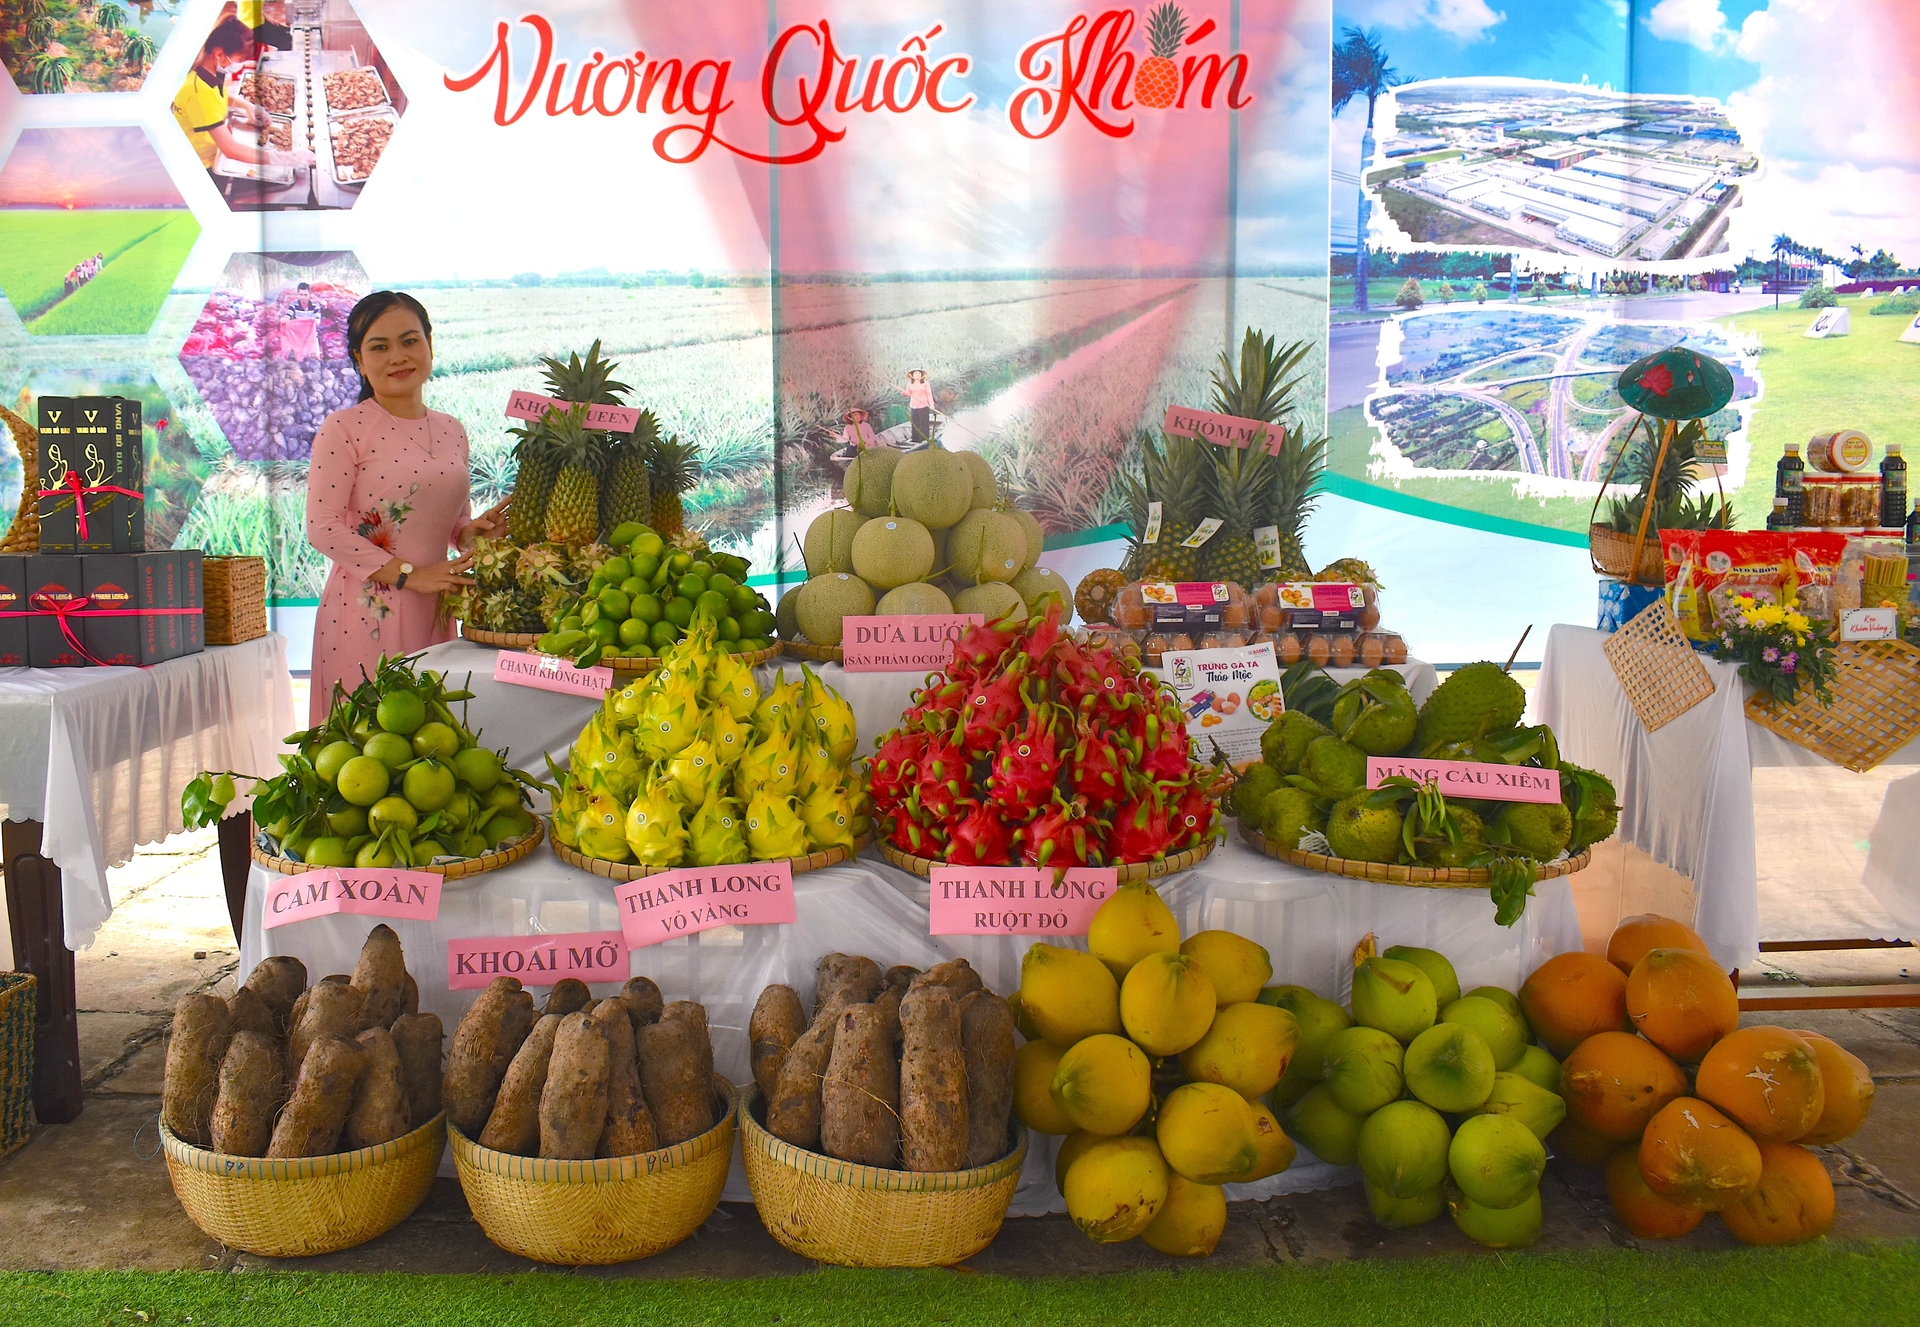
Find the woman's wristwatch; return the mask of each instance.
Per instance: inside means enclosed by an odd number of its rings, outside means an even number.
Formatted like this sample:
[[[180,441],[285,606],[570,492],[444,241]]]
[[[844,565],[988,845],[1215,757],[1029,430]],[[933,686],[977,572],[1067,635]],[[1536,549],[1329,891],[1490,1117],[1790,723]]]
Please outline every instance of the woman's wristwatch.
[[[416,571],[412,563],[403,561],[400,565],[400,573],[394,585],[395,590],[405,589],[407,579]]]

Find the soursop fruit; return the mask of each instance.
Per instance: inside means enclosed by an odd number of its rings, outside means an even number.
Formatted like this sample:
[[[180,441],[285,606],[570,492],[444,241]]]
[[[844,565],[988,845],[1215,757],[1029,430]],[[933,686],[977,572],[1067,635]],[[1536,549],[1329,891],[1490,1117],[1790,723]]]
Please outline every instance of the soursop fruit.
[[[1403,816],[1396,804],[1376,807],[1369,804],[1374,794],[1363,790],[1345,797],[1337,803],[1328,817],[1325,833],[1333,855],[1351,860],[1389,862],[1396,860],[1400,851]]]
[[[1295,787],[1282,787],[1268,794],[1261,803],[1258,822],[1262,834],[1270,844],[1297,849],[1301,837],[1307,833],[1321,830],[1323,826],[1314,796],[1305,790]]]
[[[1521,684],[1494,662],[1476,662],[1453,672],[1429,697],[1419,709],[1415,748],[1424,753],[1443,743],[1471,741],[1516,726],[1525,711],[1526,697]]]
[[[1548,861],[1559,855],[1570,843],[1573,831],[1573,816],[1563,803],[1509,803],[1496,822],[1502,827],[1509,843],[1516,850],[1539,861]]]
[[[1366,781],[1366,755],[1355,746],[1330,735],[1316,738],[1308,745],[1297,775],[1309,782],[1324,800],[1337,801],[1363,789]]]
[[[1261,808],[1267,796],[1284,785],[1284,779],[1280,771],[1264,761],[1250,765],[1234,784],[1230,795],[1231,807],[1234,815],[1244,822],[1258,825],[1260,818]]]
[[[1413,738],[1418,721],[1418,713],[1401,677],[1385,670],[1376,670],[1345,685],[1334,705],[1333,716],[1335,732],[1345,740],[1367,754],[1382,756],[1395,754],[1403,750]]]
[[[1305,713],[1289,710],[1270,724],[1261,739],[1263,760],[1284,775],[1296,773],[1310,743],[1317,738],[1333,735],[1329,728]]]
[[[1448,798],[1448,808],[1461,835],[1461,841],[1457,844],[1448,839],[1422,840],[1419,856],[1423,863],[1436,867],[1465,867],[1474,856],[1486,850],[1485,827],[1482,817],[1473,809],[1457,800]]]
[[[1573,816],[1573,831],[1567,851],[1577,854],[1593,844],[1610,838],[1617,829],[1620,811],[1612,782],[1597,772],[1563,761],[1557,767],[1561,775],[1562,802]]]

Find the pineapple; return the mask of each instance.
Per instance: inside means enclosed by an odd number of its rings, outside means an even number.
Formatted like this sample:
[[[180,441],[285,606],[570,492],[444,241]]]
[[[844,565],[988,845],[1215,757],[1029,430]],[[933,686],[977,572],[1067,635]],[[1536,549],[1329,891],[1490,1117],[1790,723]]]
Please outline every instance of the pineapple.
[[[601,479],[607,468],[608,453],[607,436],[603,431],[585,429],[583,422],[586,406],[576,403],[567,414],[550,408],[545,423],[562,465],[546,511],[545,535],[548,542],[573,546],[593,542],[599,533],[599,496]]]
[[[508,592],[511,602],[508,625],[502,629],[514,633],[539,633],[547,629],[539,599],[525,590],[516,589]]]
[[[1177,4],[1165,3],[1152,10],[1147,21],[1147,38],[1152,54],[1142,60],[1134,80],[1133,93],[1136,102],[1144,108],[1165,109],[1173,105],[1181,81],[1174,60],[1186,36],[1189,22]]]
[[[518,587],[529,592],[538,593],[551,586],[565,586],[568,582],[568,568],[563,550],[543,542],[524,548],[519,555],[515,579]]]
[[[476,538],[472,547],[472,574],[478,589],[488,592],[502,588],[513,581],[517,567],[518,551],[512,544],[504,540],[483,537]]]
[[[699,447],[681,442],[677,436],[659,440],[657,436],[650,449],[650,526],[665,539],[670,540],[685,529],[685,520],[681,494],[695,486]]]
[[[1140,575],[1147,580],[1192,581],[1200,579],[1203,550],[1183,547],[1182,542],[1192,534],[1212,503],[1211,469],[1201,451],[1201,444],[1191,439],[1165,437],[1158,455],[1145,455],[1148,493],[1162,504],[1162,524],[1158,542],[1146,547]]]
[[[544,537],[546,511],[560,466],[558,458],[553,454],[544,424],[536,421],[523,428],[510,430],[520,438],[514,449],[518,468],[508,513],[510,537],[517,543],[534,543]]]
[[[570,403],[623,405],[631,386],[612,380],[610,375],[618,364],[600,358],[600,340],[596,339],[584,360],[575,352],[565,364],[555,358],[543,357],[546,381],[552,394]]]
[[[485,596],[479,606],[480,615],[477,625],[487,631],[504,633],[514,630],[511,624],[515,616],[515,596],[512,590],[499,590]]]
[[[610,474],[602,494],[603,506],[602,525],[608,532],[628,522],[646,523],[651,517],[649,455],[658,435],[655,417],[650,410],[642,413],[639,423],[628,438],[619,440],[613,452]]]
[[[1235,582],[1245,588],[1256,586],[1261,578],[1260,560],[1252,530],[1262,522],[1269,504],[1274,459],[1262,449],[1218,449],[1211,457],[1218,514],[1223,525],[1203,548],[1206,580]]]
[[[1213,379],[1213,408],[1216,412],[1278,425],[1293,411],[1293,398],[1301,377],[1288,375],[1298,368],[1313,346],[1304,340],[1276,348],[1275,340],[1248,328],[1244,334],[1238,367],[1224,351]],[[1274,525],[1279,531],[1280,562],[1270,578],[1285,581],[1311,580],[1313,573],[1303,554],[1302,531],[1313,505],[1316,489],[1325,464],[1326,438],[1309,441],[1298,426],[1285,430],[1279,451],[1267,468],[1265,499],[1256,511],[1255,525]]]

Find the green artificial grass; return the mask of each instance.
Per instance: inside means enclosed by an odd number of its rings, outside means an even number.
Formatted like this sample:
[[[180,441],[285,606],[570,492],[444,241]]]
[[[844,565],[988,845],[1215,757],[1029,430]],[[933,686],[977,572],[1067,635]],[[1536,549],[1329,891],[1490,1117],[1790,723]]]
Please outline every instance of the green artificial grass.
[[[11,1273],[0,1275],[0,1309],[9,1321],[42,1324],[166,1324],[348,1327],[360,1323],[405,1323],[413,1327],[572,1324],[778,1324],[783,1327],[852,1323],[1019,1323],[1042,1327],[1141,1323],[1289,1327],[1293,1324],[1429,1327],[1659,1324],[1663,1327],[1715,1324],[1872,1327],[1910,1321],[1920,1280],[1920,1244],[1821,1242],[1800,1248],[1709,1253],[1668,1250],[1621,1250],[1349,1262],[1308,1267],[1214,1269],[1201,1264],[1175,1271],[1025,1281],[948,1271],[900,1272],[822,1271],[794,1277],[727,1281],[652,1281],[546,1274],[507,1277],[263,1273]]]

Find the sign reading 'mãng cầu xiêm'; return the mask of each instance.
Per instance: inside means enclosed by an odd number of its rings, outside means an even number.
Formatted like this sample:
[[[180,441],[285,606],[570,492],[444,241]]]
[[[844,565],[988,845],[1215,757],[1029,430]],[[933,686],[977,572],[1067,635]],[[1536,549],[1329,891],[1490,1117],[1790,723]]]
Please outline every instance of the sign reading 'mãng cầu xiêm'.
[[[1405,777],[1422,784],[1432,783],[1447,797],[1521,802],[1550,803],[1561,801],[1560,780],[1558,770],[1514,765],[1406,757],[1367,757],[1367,789],[1378,789],[1388,778]]]

